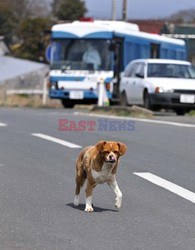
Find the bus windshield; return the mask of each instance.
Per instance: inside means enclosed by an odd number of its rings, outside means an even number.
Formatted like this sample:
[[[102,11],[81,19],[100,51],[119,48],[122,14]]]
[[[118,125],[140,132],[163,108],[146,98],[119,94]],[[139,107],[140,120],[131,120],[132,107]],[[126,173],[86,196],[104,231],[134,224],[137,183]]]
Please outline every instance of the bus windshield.
[[[75,39],[59,39],[57,40],[53,40],[52,44],[51,55],[51,69],[78,70],[99,70],[110,71],[112,68],[112,53],[109,48],[111,41],[104,39]]]
[[[148,66],[147,76],[149,77],[153,77],[176,78],[195,78],[195,69],[193,66],[184,64],[179,64],[161,63],[149,63]]]

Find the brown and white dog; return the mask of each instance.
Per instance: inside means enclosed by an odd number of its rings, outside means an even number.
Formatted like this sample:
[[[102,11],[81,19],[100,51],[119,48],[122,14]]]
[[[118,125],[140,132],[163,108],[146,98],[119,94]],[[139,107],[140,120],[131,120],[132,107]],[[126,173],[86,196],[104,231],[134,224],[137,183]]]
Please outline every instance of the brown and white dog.
[[[86,201],[85,212],[93,212],[92,201],[92,194],[94,187],[98,184],[107,183],[109,185],[116,195],[116,199],[115,206],[120,209],[122,202],[122,194],[118,186],[116,179],[116,175],[119,162],[119,158],[126,152],[127,148],[125,144],[120,142],[108,141],[100,141],[94,146],[89,146],[83,149],[80,153],[76,161],[76,188],[75,192],[74,205],[77,206],[79,205],[79,196],[81,187],[82,187],[87,179],[86,194]]]

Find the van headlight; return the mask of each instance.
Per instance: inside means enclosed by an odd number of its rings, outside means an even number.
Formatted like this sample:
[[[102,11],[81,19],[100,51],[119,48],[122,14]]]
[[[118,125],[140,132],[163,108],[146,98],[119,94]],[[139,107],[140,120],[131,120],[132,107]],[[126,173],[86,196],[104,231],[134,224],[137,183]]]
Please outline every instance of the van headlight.
[[[165,89],[162,87],[156,87],[155,89],[155,93],[172,93],[175,91],[172,89]]]

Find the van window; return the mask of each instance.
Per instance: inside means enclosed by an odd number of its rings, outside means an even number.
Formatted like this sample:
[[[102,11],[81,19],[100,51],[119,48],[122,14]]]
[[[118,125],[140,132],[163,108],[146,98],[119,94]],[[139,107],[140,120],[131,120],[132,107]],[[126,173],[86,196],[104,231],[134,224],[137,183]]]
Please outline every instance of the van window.
[[[190,65],[180,64],[160,63],[149,63],[148,65],[148,69],[147,76],[150,77],[156,77],[181,78],[195,78],[195,72],[194,68]]]
[[[136,71],[136,74],[140,74],[138,75],[144,77],[144,64],[142,63],[140,63],[139,66]]]
[[[124,77],[128,77],[131,70],[133,66],[133,64],[129,64],[126,68],[124,72]]]

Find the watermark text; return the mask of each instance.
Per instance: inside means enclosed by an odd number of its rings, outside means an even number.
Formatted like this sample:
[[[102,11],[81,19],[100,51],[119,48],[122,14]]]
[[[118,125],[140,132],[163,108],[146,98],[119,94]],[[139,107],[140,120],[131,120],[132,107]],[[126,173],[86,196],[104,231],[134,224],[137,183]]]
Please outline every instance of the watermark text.
[[[93,120],[82,120],[76,121],[65,119],[60,119],[58,120],[59,126],[58,131],[104,131],[119,131],[117,132],[124,131],[134,131],[135,129],[135,121],[131,120],[129,121],[121,120],[123,121],[104,119],[98,119],[98,121],[97,122]]]

